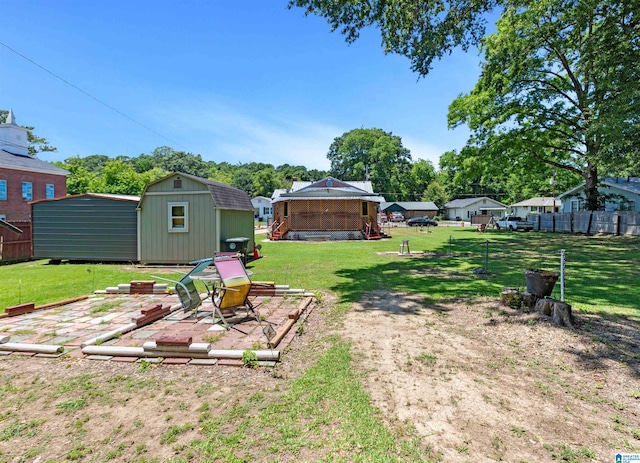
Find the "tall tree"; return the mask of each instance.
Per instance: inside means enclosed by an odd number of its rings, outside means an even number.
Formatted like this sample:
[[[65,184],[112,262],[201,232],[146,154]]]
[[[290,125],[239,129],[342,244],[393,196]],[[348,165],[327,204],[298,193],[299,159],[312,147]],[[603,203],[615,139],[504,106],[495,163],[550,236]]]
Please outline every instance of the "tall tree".
[[[371,26],[377,27],[380,31],[384,52],[404,55],[410,59],[412,70],[423,76],[428,74],[434,60],[448,54],[457,46],[465,50],[476,44],[485,33],[486,20],[483,14],[502,2],[498,0],[369,0],[364,1],[344,0],[290,0],[289,7],[300,7],[305,9],[305,15],[312,14],[325,18],[331,26],[332,31],[338,30],[345,35],[347,43],[353,43],[359,36],[361,30]]]
[[[412,163],[410,170],[403,183],[403,200],[410,201],[420,201],[424,196],[429,184],[435,180],[436,175],[434,166],[429,160],[419,159]]]
[[[390,200],[398,200],[402,195],[404,182],[411,169],[411,155],[409,150],[402,145],[401,138],[377,128],[367,129],[361,128],[345,132],[342,136],[335,138],[329,149],[327,157],[331,163],[331,175],[342,180],[370,180],[376,192],[383,194]]]
[[[502,166],[531,165],[537,162],[579,175],[585,182],[586,208],[595,211],[602,205],[597,188],[601,173],[610,174],[639,156],[638,141],[640,134],[640,41],[640,3],[635,0],[536,0],[527,3],[526,7],[508,7],[497,24],[498,31],[483,40],[484,58],[481,77],[471,92],[456,99],[450,106],[449,121],[451,127],[466,123],[472,131],[470,145],[478,147],[486,160]]]

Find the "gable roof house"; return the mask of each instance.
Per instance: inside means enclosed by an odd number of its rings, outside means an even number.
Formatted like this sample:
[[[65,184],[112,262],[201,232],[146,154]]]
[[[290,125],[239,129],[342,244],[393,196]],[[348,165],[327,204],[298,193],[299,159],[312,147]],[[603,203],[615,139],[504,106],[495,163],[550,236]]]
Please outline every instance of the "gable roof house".
[[[525,217],[529,214],[544,213],[550,213],[559,212],[562,202],[559,200],[552,197],[536,197],[509,205],[512,214],[516,216]]]
[[[28,150],[28,130],[16,124],[15,116],[10,110],[5,122],[0,124],[0,219],[13,222],[31,220],[31,208],[29,201],[66,196],[66,177],[71,174],[63,169],[29,155]]]
[[[437,214],[439,209],[433,202],[417,201],[411,202],[385,202],[380,205],[381,212],[388,214],[392,212],[401,212],[406,219],[416,217],[422,217],[427,216],[431,218],[435,217]]]
[[[257,196],[253,198],[252,197],[251,202],[255,210],[254,217],[261,221],[269,221],[273,216],[273,210],[271,202],[271,199],[263,196]]]
[[[173,173],[149,184],[145,187],[138,206],[138,247],[139,261],[145,263],[183,264],[199,259],[213,256],[218,252],[224,252],[226,239],[242,237],[248,239],[247,250],[253,250],[254,242],[254,209],[249,196],[246,192],[225,184],[178,172]]]
[[[385,199],[373,192],[371,181],[342,181],[329,176],[317,182],[294,182],[289,190],[275,190],[272,198],[274,218],[271,230],[271,239],[311,240],[316,239],[344,240],[353,239],[380,239],[380,232],[377,222],[378,205]]]
[[[476,215],[501,215],[506,209],[506,205],[500,202],[484,196],[471,198],[457,199],[447,203],[444,205],[445,211],[445,220],[469,220]]]
[[[605,178],[601,180],[598,190],[605,197],[604,210],[609,212],[618,210],[635,211],[640,212],[640,177],[628,177],[622,178],[616,177],[614,178]],[[584,190],[585,184],[583,183],[559,195],[558,199],[562,200],[562,208],[561,212],[576,212],[585,210],[585,197]]]

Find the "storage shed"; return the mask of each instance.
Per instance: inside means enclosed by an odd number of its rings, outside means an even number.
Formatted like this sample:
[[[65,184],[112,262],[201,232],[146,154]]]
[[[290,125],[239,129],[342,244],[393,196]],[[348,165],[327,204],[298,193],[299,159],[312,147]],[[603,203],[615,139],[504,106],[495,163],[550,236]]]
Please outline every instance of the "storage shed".
[[[111,262],[130,262],[137,261],[137,217],[136,208],[140,198],[135,196],[87,193],[83,194],[31,202],[33,249],[33,257],[39,259]]]
[[[225,251],[225,240],[236,237],[248,237],[247,248],[250,253],[254,245],[254,209],[249,196],[246,192],[225,184],[178,172],[173,173],[147,185],[138,204],[139,214],[139,255],[138,260],[144,263],[181,264],[212,256],[217,252]]]

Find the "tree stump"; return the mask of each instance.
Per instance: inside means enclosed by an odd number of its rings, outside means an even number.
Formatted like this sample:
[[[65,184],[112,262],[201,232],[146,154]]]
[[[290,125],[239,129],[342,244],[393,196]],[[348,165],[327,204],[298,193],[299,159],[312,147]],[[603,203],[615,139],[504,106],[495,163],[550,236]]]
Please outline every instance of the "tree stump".
[[[523,304],[524,303],[530,309],[534,307],[540,298],[540,297],[534,294],[527,292],[523,292],[522,294],[521,292]]]
[[[538,300],[535,306],[535,310],[547,316],[551,316],[553,319],[553,323],[559,326],[565,326],[573,329],[573,318],[570,305],[564,302],[550,298],[543,298]]]
[[[517,309],[521,308],[522,296],[520,292],[519,292],[517,288],[503,288],[501,295],[501,300],[503,304],[512,308]]]

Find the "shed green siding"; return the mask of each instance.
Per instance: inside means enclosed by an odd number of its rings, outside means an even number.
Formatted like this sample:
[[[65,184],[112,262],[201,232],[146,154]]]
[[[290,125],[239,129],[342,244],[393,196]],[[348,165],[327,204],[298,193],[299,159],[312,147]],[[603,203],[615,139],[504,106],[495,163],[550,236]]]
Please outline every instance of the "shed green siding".
[[[247,249],[250,254],[253,252],[254,240],[254,229],[255,225],[253,212],[249,211],[225,210],[221,210],[220,217],[220,240],[223,241],[230,238],[241,237],[249,238]]]
[[[202,192],[193,191],[188,194],[146,194],[141,202],[140,219],[140,261],[147,263],[187,263],[205,257],[211,257],[216,252],[216,221],[214,203],[209,193],[205,188]],[[188,232],[175,232],[169,231],[169,206],[171,202],[188,203]]]
[[[137,201],[119,200],[90,196],[72,196],[66,198],[49,201],[43,201],[32,204],[33,242],[33,254],[35,258],[61,260],[114,261],[137,261],[137,216],[136,211]]]
[[[201,183],[197,178],[183,174],[175,173],[147,186],[139,205],[139,236],[140,262],[149,263],[184,264],[195,260],[212,256],[223,249],[220,242],[225,239],[241,236],[249,238],[249,249],[253,251],[254,235],[254,226],[253,209],[247,194],[246,200],[249,210],[242,210],[219,208],[214,199],[215,193],[219,191],[239,190],[203,179]],[[169,203],[186,203],[188,207],[187,231],[170,231]]]

